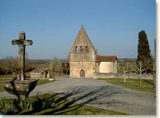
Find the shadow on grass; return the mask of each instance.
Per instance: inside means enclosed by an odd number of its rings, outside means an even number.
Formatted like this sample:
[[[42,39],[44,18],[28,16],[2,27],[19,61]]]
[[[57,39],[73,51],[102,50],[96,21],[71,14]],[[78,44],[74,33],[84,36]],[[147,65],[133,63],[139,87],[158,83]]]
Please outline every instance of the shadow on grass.
[[[144,79],[145,82],[149,84],[153,85],[153,82],[152,82],[148,80],[146,80]]]
[[[71,112],[82,107],[82,106],[87,104],[90,103],[90,104],[96,100],[102,98],[111,96],[115,94],[119,94],[121,92],[119,91],[115,91],[113,90],[112,92],[102,90],[104,89],[106,90],[106,88],[110,89],[112,88],[108,87],[105,86],[97,89],[94,89],[85,93],[86,94],[80,94],[84,92],[85,92],[87,88],[79,88],[70,90],[66,93],[58,93],[54,96],[62,96],[64,97],[60,97],[55,101],[55,105],[53,109],[41,111],[38,113],[35,114],[50,115],[50,114],[54,115],[60,115],[68,113],[66,112]],[[108,105],[115,103],[119,103],[116,101],[113,101],[106,103]],[[100,104],[98,105],[103,104],[105,103],[100,102],[96,104]],[[70,100],[66,100],[68,99],[70,98]],[[33,114],[31,113],[29,112],[29,114]]]

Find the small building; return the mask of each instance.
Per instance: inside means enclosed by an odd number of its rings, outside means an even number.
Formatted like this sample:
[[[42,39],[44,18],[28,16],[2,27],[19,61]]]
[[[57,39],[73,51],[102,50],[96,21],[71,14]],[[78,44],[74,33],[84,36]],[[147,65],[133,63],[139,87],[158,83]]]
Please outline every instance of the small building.
[[[99,73],[117,73],[117,61],[118,61],[116,56],[104,56],[96,55],[97,58],[96,62],[98,63],[98,67]]]
[[[49,78],[49,68],[38,68],[34,69],[34,70],[30,72],[30,77],[33,78]]]

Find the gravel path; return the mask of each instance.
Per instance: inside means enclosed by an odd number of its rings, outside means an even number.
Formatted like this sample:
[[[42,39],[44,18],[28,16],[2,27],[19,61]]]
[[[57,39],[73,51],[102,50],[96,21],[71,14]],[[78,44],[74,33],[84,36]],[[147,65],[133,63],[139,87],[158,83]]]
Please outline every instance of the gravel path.
[[[110,84],[103,80],[85,79],[81,79],[61,78],[57,78],[55,82],[42,85],[38,86],[32,91],[30,95],[35,95],[47,93],[56,93],[66,97],[68,99],[73,100],[76,102],[85,104],[101,108],[114,110],[117,111],[131,114],[142,115],[155,115],[156,113],[156,94],[154,93],[146,92],[142,92],[125,88],[117,86]],[[12,97],[12,95],[11,95],[6,92],[0,92],[0,96],[3,97]]]

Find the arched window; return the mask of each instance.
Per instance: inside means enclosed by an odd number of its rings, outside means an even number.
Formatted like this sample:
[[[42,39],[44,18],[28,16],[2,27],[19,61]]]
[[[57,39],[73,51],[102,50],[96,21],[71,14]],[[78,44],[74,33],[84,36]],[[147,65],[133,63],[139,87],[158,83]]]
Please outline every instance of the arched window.
[[[85,51],[86,53],[90,51],[89,50],[88,46],[85,46]]]
[[[83,53],[84,51],[84,47],[82,46],[80,46],[80,52]]]
[[[75,46],[75,52],[78,53],[78,46]]]

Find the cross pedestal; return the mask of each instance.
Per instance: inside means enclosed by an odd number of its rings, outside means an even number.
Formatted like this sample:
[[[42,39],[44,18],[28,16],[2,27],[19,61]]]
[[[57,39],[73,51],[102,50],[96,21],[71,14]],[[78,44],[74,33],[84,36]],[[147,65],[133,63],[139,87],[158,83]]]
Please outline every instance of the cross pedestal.
[[[21,96],[21,98],[27,98],[30,92],[34,89],[36,85],[38,80],[28,79],[25,78],[25,46],[30,45],[32,45],[32,40],[25,40],[25,32],[20,32],[19,36],[19,40],[12,40],[12,44],[14,45],[18,45],[19,46],[18,63],[21,72],[20,77],[18,80],[13,80],[15,79],[4,81],[4,87],[6,91],[17,96],[19,101]]]

